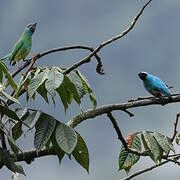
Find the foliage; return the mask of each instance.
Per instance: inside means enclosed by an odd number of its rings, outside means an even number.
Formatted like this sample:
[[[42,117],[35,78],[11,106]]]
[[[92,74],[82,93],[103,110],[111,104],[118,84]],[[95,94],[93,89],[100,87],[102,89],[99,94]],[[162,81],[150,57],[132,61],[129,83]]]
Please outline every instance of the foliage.
[[[38,152],[42,151],[45,147],[49,149],[54,149],[60,163],[66,153],[69,157],[72,154],[76,161],[89,172],[89,156],[86,144],[81,136],[70,127],[62,122],[47,114],[38,110],[28,109],[21,106],[17,109],[13,109],[7,106],[5,100],[3,99],[4,104],[0,105],[0,110],[3,116],[3,120],[1,123],[1,132],[7,136],[10,147],[14,154],[12,157],[9,152],[3,149],[1,151],[0,158],[2,159],[1,163],[7,166],[11,171],[25,174],[22,167],[13,163],[21,150],[15,141],[18,139],[24,134],[35,128],[34,141],[34,146]],[[3,75],[9,80],[4,84],[0,90],[1,94],[0,98],[6,97],[7,102],[19,104],[18,98],[21,96],[21,92],[25,89],[27,92],[27,100],[34,99],[35,101],[37,92],[48,104],[50,96],[54,104],[56,102],[54,97],[58,94],[66,111],[73,100],[79,105],[81,104],[81,99],[88,93],[94,108],[96,107],[96,99],[90,86],[85,77],[77,69],[66,75],[64,73],[65,69],[61,69],[57,67],[48,68],[50,67],[36,68],[29,71],[26,77],[22,76],[17,86],[6,66],[1,61],[0,79],[2,83]],[[5,90],[10,84],[14,91],[13,96],[6,93]],[[10,129],[6,128],[7,121],[11,124],[12,128]]]
[[[128,145],[128,148],[138,150],[136,151],[141,152],[142,148],[142,143],[143,145],[145,150],[147,151],[148,155],[156,164],[161,162],[163,155],[166,155],[167,156],[172,150],[175,154],[175,150],[173,145],[169,138],[170,137],[168,137],[157,132],[156,132],[142,131],[144,132],[133,133],[129,135],[126,137],[126,141]],[[124,169],[128,174],[133,165],[137,163],[140,158],[140,156],[132,153],[130,152],[122,145],[122,146],[119,157],[119,170],[120,170]],[[141,141],[140,139],[141,136]]]

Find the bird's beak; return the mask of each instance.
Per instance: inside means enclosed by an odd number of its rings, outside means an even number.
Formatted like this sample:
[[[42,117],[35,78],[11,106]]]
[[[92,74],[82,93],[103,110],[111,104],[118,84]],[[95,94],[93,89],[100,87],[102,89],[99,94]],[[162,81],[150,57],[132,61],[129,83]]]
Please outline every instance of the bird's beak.
[[[32,23],[32,27],[35,29],[37,24],[38,23],[34,23],[33,25]]]
[[[145,73],[139,72],[141,73],[138,73],[139,78],[144,81],[146,80],[147,75]]]
[[[33,34],[36,28],[37,23],[36,23],[32,24],[32,25],[30,29]]]
[[[141,79],[142,78],[142,74],[140,73],[138,73],[139,78]]]

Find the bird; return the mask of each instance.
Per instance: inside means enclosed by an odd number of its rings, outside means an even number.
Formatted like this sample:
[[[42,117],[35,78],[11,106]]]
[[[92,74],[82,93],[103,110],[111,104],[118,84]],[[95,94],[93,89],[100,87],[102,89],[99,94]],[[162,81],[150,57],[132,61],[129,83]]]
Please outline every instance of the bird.
[[[139,73],[138,74],[139,78],[142,80],[145,88],[149,93],[156,97],[163,98],[163,95],[167,96],[168,98],[172,100],[172,97],[168,87],[161,79],[153,75],[146,72],[141,72]]]
[[[29,24],[25,27],[24,31],[18,40],[15,44],[12,50],[9,54],[2,58],[0,59],[3,60],[10,60],[10,66],[12,63],[12,66],[16,64],[16,62],[21,61],[19,60],[23,60],[23,62],[31,50],[32,46],[32,36],[36,28],[37,23],[31,23]]]

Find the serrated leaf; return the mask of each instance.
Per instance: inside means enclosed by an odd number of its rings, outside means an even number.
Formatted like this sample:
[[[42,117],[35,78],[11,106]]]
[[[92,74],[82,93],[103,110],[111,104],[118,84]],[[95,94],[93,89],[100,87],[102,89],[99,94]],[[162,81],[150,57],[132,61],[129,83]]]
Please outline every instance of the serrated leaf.
[[[131,168],[140,158],[141,157],[135,154],[129,153],[130,152],[126,151],[124,146],[122,145],[119,157],[119,170],[124,169],[126,172],[128,174]],[[141,142],[138,136],[137,137],[137,133],[133,133],[133,134],[128,135],[126,139],[127,144],[128,142],[128,147],[134,149],[139,150],[137,151],[141,151]]]
[[[47,114],[43,113],[42,113],[40,117],[35,126],[36,130],[34,140],[34,145],[35,147],[38,151],[44,147],[48,141],[52,134],[55,128],[56,124],[56,120],[51,116]]]
[[[53,148],[55,152],[56,153],[59,160],[59,165],[60,165],[63,158],[65,154],[65,153],[59,146],[56,140],[55,135],[54,133],[52,137],[51,136],[53,147]]]
[[[143,138],[143,140],[142,138],[145,148],[145,149],[149,150],[149,155],[154,162],[157,163],[159,159],[160,162],[162,158],[162,156],[161,151],[159,146],[157,142],[154,137],[153,137],[151,133],[145,131],[144,130],[142,134]]]
[[[154,132],[153,135],[156,140],[157,141],[159,145],[163,150],[166,154],[167,155],[171,149],[169,146],[169,143],[167,143],[166,137],[163,135],[157,132]]]
[[[0,62],[0,68],[4,73],[9,82],[9,83],[16,93],[17,89],[17,86],[12,77],[9,71],[8,70],[8,69],[5,64],[1,61]]]
[[[63,81],[64,75],[56,70],[55,69],[51,69],[48,74],[48,78],[46,82],[45,83],[45,87],[52,97],[54,97],[56,95],[55,90],[60,86]]]
[[[41,72],[35,76],[33,78],[30,82],[28,86],[28,93],[29,97],[30,97],[32,98],[36,91],[39,87],[40,86],[41,86],[48,77],[48,70],[44,70],[46,71]]]
[[[74,130],[65,124],[60,122],[59,123],[56,129],[55,136],[57,143],[62,150],[68,154],[72,153],[72,152],[76,146],[77,142],[77,136]]]
[[[85,168],[88,173],[89,173],[89,156],[88,149],[85,142],[81,136],[76,131],[77,135],[77,144],[75,148],[72,153],[72,154],[78,163],[84,168]]]

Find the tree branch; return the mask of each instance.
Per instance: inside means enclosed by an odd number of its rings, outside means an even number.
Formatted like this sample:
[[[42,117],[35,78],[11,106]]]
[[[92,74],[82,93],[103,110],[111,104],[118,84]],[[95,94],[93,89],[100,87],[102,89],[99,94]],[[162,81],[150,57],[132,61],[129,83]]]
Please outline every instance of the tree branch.
[[[154,165],[145,169],[143,169],[133,174],[121,179],[122,180],[129,180],[139,175],[144,174],[144,173],[152,170],[165,164],[169,162],[171,162],[167,160],[165,161],[164,161],[156,165]]]
[[[130,108],[140,107],[152,105],[157,105],[162,104],[162,101],[165,104],[171,103],[180,102],[180,94],[179,94],[172,95],[173,99],[171,100],[165,97],[164,99],[161,99],[153,97],[147,97],[139,100],[139,98],[130,102],[102,106],[95,109],[88,110],[76,116],[71,120],[67,123],[70,127],[74,128],[79,124],[85,120],[91,118],[93,118],[100,115],[109,113],[115,110],[121,110],[123,111]],[[41,151],[37,153],[35,149],[31,151],[28,151],[23,153],[19,153],[17,156],[16,162],[17,161],[30,161],[35,158],[44,156],[49,155],[55,155],[53,148],[51,148],[48,150],[46,149]],[[138,153],[138,155],[142,155],[143,156],[147,155],[146,152],[136,152],[133,150],[129,150],[133,153]],[[176,155],[169,155],[168,157],[164,157],[162,158],[177,157],[180,155],[178,154]]]
[[[92,60],[90,59],[103,48],[109,44],[123,37],[132,30],[139,18],[142,14],[144,10],[152,0],[149,0],[141,9],[138,13],[133,19],[130,26],[125,30],[119,34],[102,43],[90,54],[84,58],[82,59],[78,62],[69,67],[65,72],[65,74],[67,74],[73,70],[86,63],[88,63]]]
[[[96,118],[95,117],[100,115],[109,113],[110,112],[115,110],[119,110],[124,111],[131,108],[147,106],[152,105],[164,105],[169,103],[173,103],[180,102],[180,94],[174,94],[176,95],[172,95],[173,99],[173,100],[170,99],[166,97],[163,98],[165,99],[161,99],[154,97],[147,97],[139,100],[138,98],[135,100],[129,102],[117,104],[113,104],[101,106],[96,108],[97,109],[91,109],[84,112],[76,116],[68,122],[68,126],[69,125],[74,128],[75,127],[79,124],[85,120],[92,118]]]
[[[75,45],[73,46],[59,47],[51,49],[48,50],[37,54],[38,55],[34,56],[34,61],[37,62],[35,61],[49,54],[57,52],[66,51],[77,49],[81,49],[88,50],[92,52],[95,50],[91,47],[82,45]],[[21,66],[13,73],[12,72],[12,77],[14,77],[19,73],[25,68],[29,65],[30,65],[32,57],[31,59],[26,60],[26,62]],[[102,66],[101,59],[97,54],[96,52],[94,55],[97,60],[98,64],[101,64]],[[103,72],[102,73],[103,75]]]
[[[19,153],[16,158],[15,161],[17,162],[24,161],[28,163],[29,164],[36,158],[43,157],[49,155],[56,155],[56,154],[53,148],[51,147],[50,149],[46,149],[38,151],[38,153],[35,149],[26,151],[22,152],[24,153]]]
[[[104,69],[102,64],[101,59],[97,54],[102,48],[111,43],[123,37],[131,30],[132,30],[140,16],[141,16],[144,10],[152,0],[149,0],[141,9],[137,15],[136,15],[131,23],[131,25],[124,31],[118,35],[113,37],[99,45],[95,50],[91,47],[87,46],[83,46],[77,45],[74,46],[60,47],[48,50],[38,54],[34,57],[35,61],[46,55],[56,52],[71,50],[76,49],[85,49],[91,51],[91,52],[89,55],[78,62],[69,67],[65,72],[65,74],[67,74],[73,70],[86,63],[90,62],[91,59],[94,55],[98,63],[96,69],[96,71],[100,74],[104,74]],[[14,77],[30,64],[30,60],[32,59],[30,59],[25,63],[13,73],[12,72],[12,77]]]
[[[125,149],[126,150],[130,153],[131,153],[141,156],[147,156],[147,152],[145,151],[141,152],[134,149],[129,148],[127,143],[123,136],[119,127],[116,120],[113,116],[111,112],[110,112],[108,113],[107,114],[107,115],[113,125],[114,128],[118,136],[118,138],[122,143]]]
[[[173,142],[177,133],[177,126],[180,115],[180,113],[177,113],[176,115],[176,119],[174,123],[174,132],[172,137],[171,140]]]

